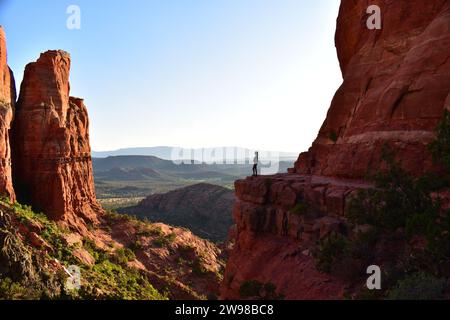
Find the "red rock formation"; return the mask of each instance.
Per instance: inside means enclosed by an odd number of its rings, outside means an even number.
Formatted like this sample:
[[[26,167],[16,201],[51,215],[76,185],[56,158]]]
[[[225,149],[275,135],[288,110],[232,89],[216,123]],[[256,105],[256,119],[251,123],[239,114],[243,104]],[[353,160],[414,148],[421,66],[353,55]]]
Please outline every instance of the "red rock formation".
[[[336,44],[344,80],[334,98],[326,120],[309,152],[301,154],[293,170],[286,174],[268,177],[250,178],[235,183],[238,200],[234,208],[234,216],[237,226],[234,236],[235,245],[230,254],[221,290],[221,299],[239,299],[239,288],[246,281],[255,280],[276,285],[278,291],[288,299],[328,299],[343,298],[343,292],[349,289],[340,279],[317,272],[311,256],[317,242],[328,234],[346,228],[346,220],[343,216],[349,198],[356,190],[371,186],[361,180],[369,173],[382,169],[380,160],[382,147],[386,142],[395,149],[397,158],[405,169],[416,175],[434,168],[426,145],[433,139],[433,132],[446,107],[450,108],[450,2],[446,0],[392,0],[342,0],[337,27]],[[381,6],[383,21],[382,30],[368,30],[366,9],[373,4]],[[305,214],[305,204],[313,209]]]
[[[69,97],[70,87],[69,83],[70,57],[68,53],[61,51],[49,51],[42,54],[37,62],[27,65],[21,87],[14,124],[14,168],[14,181],[19,200],[31,204],[35,208],[44,212],[51,218],[64,223],[82,232],[86,231],[85,222],[97,222],[97,214],[102,211],[96,200],[93,178],[88,128],[89,122],[86,108],[82,99]]]
[[[161,292],[168,292],[170,300],[195,300],[218,295],[222,271],[224,266],[222,251],[215,244],[194,235],[188,230],[174,227],[159,223],[153,224],[140,222],[128,219],[111,219],[110,215],[105,215],[106,229],[111,230],[107,233],[103,230],[98,229],[95,233],[96,244],[107,250],[112,245],[116,247],[135,247],[137,241],[140,247],[135,249],[136,259],[132,266],[144,271],[149,278],[153,286]],[[163,241],[169,237],[171,241]]]
[[[0,194],[9,196],[13,201],[15,198],[12,181],[11,162],[11,153],[9,137],[9,132],[13,115],[14,104],[16,99],[15,86],[13,75],[7,64],[6,38],[2,27],[0,25]]]
[[[281,174],[274,176],[253,178],[237,181],[235,185],[238,200],[235,205],[233,214],[237,225],[237,230],[234,241],[235,245],[231,252],[221,290],[221,296],[225,299],[239,299],[239,287],[246,281],[255,280],[265,283],[274,283],[278,291],[288,299],[336,299],[342,297],[347,284],[337,278],[318,272],[315,267],[312,253],[317,241],[323,239],[332,232],[341,232],[345,226],[345,220],[343,216],[347,200],[355,190],[370,187],[369,183],[305,175],[291,174]],[[309,204],[313,207],[307,210],[314,214],[304,214],[305,207],[298,207],[299,203]]]
[[[416,174],[432,168],[432,162],[426,150],[426,146],[433,137],[433,131],[445,108],[450,108],[450,2],[446,0],[372,1],[365,0],[361,1],[343,0],[337,24],[336,45],[344,80],[334,98],[326,119],[313,146],[308,152],[301,155],[296,165],[297,172],[341,177],[360,178],[380,168],[380,151],[384,143],[388,143],[396,150],[398,159],[406,170]],[[383,24],[381,30],[369,30],[366,26],[366,8],[373,4],[378,4],[381,8]]]

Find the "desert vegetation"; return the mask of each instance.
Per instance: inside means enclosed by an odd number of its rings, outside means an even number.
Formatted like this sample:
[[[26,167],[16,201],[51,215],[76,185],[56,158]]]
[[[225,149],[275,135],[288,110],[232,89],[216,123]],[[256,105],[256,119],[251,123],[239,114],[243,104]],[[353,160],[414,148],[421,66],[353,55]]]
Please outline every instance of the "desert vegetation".
[[[442,120],[436,128],[436,139],[428,146],[436,163],[442,167],[444,172],[440,174],[427,173],[419,177],[414,177],[403,170],[395,158],[395,152],[386,146],[382,156],[388,170],[379,173],[373,178],[374,188],[359,191],[350,201],[346,214],[350,228],[347,234],[332,234],[320,242],[315,254],[317,268],[324,272],[335,274],[351,282],[356,283],[364,278],[366,266],[373,264],[382,266],[385,278],[383,292],[377,294],[377,298],[400,299],[442,299],[449,285],[448,281],[450,266],[450,210],[442,206],[439,194],[450,186],[448,175],[450,171],[450,114],[446,111]],[[360,298],[367,297],[367,291],[363,290]]]

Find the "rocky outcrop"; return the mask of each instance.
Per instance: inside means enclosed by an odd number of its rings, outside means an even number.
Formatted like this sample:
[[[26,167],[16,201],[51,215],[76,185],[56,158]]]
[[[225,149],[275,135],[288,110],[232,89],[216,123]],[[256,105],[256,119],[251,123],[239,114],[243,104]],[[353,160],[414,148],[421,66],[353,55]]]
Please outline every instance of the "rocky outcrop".
[[[200,237],[214,241],[224,241],[227,239],[228,231],[233,223],[231,214],[234,200],[233,191],[223,187],[204,183],[194,185],[182,188],[163,194],[158,194],[152,195],[141,201],[137,206],[123,209],[122,212],[135,215],[142,218],[147,218],[150,220],[188,228],[195,234]]]
[[[281,174],[274,176],[260,177],[237,181],[235,185],[238,200],[235,204],[233,214],[237,227],[233,247],[227,266],[221,293],[224,299],[238,299],[242,298],[239,294],[240,286],[247,281],[256,281],[275,284],[279,293],[287,299],[336,299],[343,296],[346,284],[338,278],[317,271],[312,254],[317,242],[334,232],[343,232],[346,227],[344,215],[346,205],[348,200],[356,190],[371,187],[369,183],[361,181],[340,180],[326,177],[292,174]]]
[[[302,154],[296,164],[296,172],[352,178],[361,178],[380,169],[381,164],[380,160],[381,148],[386,143],[396,150],[397,158],[406,170],[418,175],[432,168],[433,164],[429,155],[426,151],[426,145],[433,139],[433,131],[445,108],[450,108],[450,4],[447,0],[415,1],[364,1],[342,0],[337,24],[336,45],[344,81],[334,97],[326,119],[309,152]],[[369,30],[366,26],[366,9],[373,4],[380,5],[383,21],[381,30]]]
[[[113,217],[107,214],[103,219],[108,227],[108,233],[99,229],[95,233],[96,244],[108,246],[113,244],[134,249],[136,260],[133,266],[145,272],[152,284],[161,292],[167,292],[170,300],[196,300],[217,297],[224,268],[224,257],[221,249],[211,242],[197,237],[189,230],[174,227],[159,223],[140,222],[123,216]]]
[[[86,231],[86,222],[97,223],[97,214],[102,211],[96,200],[92,173],[91,152],[89,141],[89,122],[86,108],[82,99],[70,97],[69,73],[71,60],[68,53],[61,51],[49,51],[42,54],[36,63],[31,63],[26,67],[19,98],[17,102],[13,133],[14,184],[19,200],[24,203],[29,203],[37,210],[43,211],[52,219],[66,224],[82,232]]]
[[[446,0],[418,1],[366,1],[342,0],[337,26],[336,44],[344,81],[334,98],[326,119],[317,138],[308,152],[301,154],[294,168],[287,174],[266,177],[250,178],[235,182],[237,201],[234,208],[234,217],[237,227],[233,234],[235,244],[230,253],[221,290],[221,299],[241,299],[240,288],[249,281],[273,284],[286,299],[331,299],[342,298],[354,289],[340,277],[319,272],[311,255],[318,250],[318,243],[332,233],[354,235],[362,230],[352,230],[344,216],[349,200],[357,190],[372,186],[362,179],[384,168],[381,160],[383,145],[388,144],[395,151],[397,160],[406,171],[417,176],[428,170],[436,170],[426,146],[434,139],[434,130],[445,109],[450,107],[450,2]],[[366,9],[374,3],[381,7],[383,22],[382,30],[368,30]],[[394,242],[384,246],[377,258],[385,259],[383,255],[388,253],[395,257],[398,252],[389,249],[402,245]]]
[[[0,25],[0,194],[8,196],[14,201],[15,197],[12,181],[11,158],[11,153],[9,133],[13,116],[14,105],[16,98],[15,85],[12,71],[10,69],[7,64],[6,36],[3,29]]]

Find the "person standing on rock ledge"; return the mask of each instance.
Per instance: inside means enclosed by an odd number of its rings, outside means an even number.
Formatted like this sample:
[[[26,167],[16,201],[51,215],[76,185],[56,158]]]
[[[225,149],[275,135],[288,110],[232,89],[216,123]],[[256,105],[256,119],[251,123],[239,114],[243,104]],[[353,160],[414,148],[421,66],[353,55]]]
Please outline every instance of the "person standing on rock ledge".
[[[258,170],[257,166],[258,168],[259,157],[259,153],[257,152],[255,152],[255,156],[253,162],[254,163],[253,166],[253,175],[254,177],[258,176]]]

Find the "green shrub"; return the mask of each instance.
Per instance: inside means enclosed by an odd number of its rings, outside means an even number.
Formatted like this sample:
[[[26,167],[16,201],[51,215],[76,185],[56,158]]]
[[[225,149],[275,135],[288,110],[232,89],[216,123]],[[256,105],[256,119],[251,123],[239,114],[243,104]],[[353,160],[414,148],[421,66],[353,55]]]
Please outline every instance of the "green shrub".
[[[50,259],[59,258],[63,257],[69,259],[71,255],[66,257],[61,248],[62,246],[61,236],[66,230],[59,229],[55,223],[51,222],[43,215],[34,213],[30,207],[21,205],[16,203],[12,204],[9,199],[3,198],[0,202],[0,281],[1,291],[0,296],[5,299],[25,299],[56,298],[60,293],[60,285],[62,278],[58,272],[48,272],[47,266]],[[43,230],[42,235],[45,240],[53,246],[54,250],[45,254],[31,246],[26,240],[19,236],[17,229],[17,225],[12,221],[19,221],[25,225],[30,225],[39,223]],[[67,253],[70,253],[69,248],[65,248]]]
[[[307,212],[308,214],[309,206],[307,203],[303,202],[299,203],[298,203],[290,210],[290,214],[291,213],[295,215],[301,216],[306,214]]]
[[[115,251],[114,260],[118,263],[122,265],[126,265],[128,262],[133,261],[137,258],[136,257],[134,253],[131,249],[127,248],[120,248]]]
[[[64,292],[64,283],[67,277],[63,272],[53,272],[48,270],[47,265],[56,258],[64,266],[77,263],[71,251],[64,243],[62,237],[67,231],[61,228],[55,223],[48,220],[46,216],[32,212],[30,207],[12,203],[6,199],[0,199],[1,210],[0,221],[0,299],[123,299],[144,300],[167,299],[166,295],[161,295],[150,283],[146,275],[135,269],[126,267],[127,262],[135,259],[134,253],[128,248],[117,249],[113,256],[98,248],[92,240],[83,239],[83,247],[96,259],[96,263],[93,267],[81,265],[82,279],[82,286],[79,291],[69,292]],[[39,222],[43,228],[40,234],[47,242],[53,246],[54,250],[45,254],[33,248],[17,236],[16,226],[11,223],[13,214],[24,225]]]
[[[202,259],[198,258],[193,262],[192,268],[192,272],[195,274],[199,276],[204,276],[211,272],[205,267],[203,262]]]
[[[93,241],[89,239],[84,239],[83,244],[84,249],[90,253],[92,257],[96,260],[97,263],[100,263],[104,261],[109,260],[109,254],[106,252],[97,248],[97,247]]]
[[[79,293],[82,299],[103,299],[126,300],[167,300],[166,296],[160,294],[138,270],[129,268],[108,261],[104,261],[91,268],[86,270],[83,274],[83,279],[87,281],[82,287]]]
[[[129,246],[129,247],[132,251],[136,253],[138,251],[142,250],[144,247],[141,241],[140,240],[136,240],[136,241]]]
[[[241,298],[245,299],[266,300],[280,300],[285,299],[283,295],[277,293],[277,287],[272,283],[262,283],[256,280],[250,280],[242,283],[240,287],[239,293]]]
[[[157,226],[151,226],[144,228],[137,233],[138,236],[150,237],[152,236],[161,237],[165,235],[161,227]]]
[[[317,270],[328,273],[330,272],[337,259],[343,255],[345,251],[348,246],[348,239],[340,234],[332,233],[327,237],[319,242],[318,247],[314,254]]]
[[[364,286],[360,292],[356,295],[355,299],[358,300],[369,300],[371,301],[376,300],[380,300],[384,298],[384,292],[381,290],[370,290],[366,287],[368,286]]]
[[[117,223],[129,221],[138,221],[137,218],[135,218],[127,214],[121,214],[117,212],[113,211],[107,211],[105,215],[105,216],[110,222],[114,224]]]
[[[388,295],[388,299],[397,300],[431,300],[442,299],[444,291],[448,284],[447,280],[437,278],[431,275],[420,272],[410,275],[403,279],[399,281],[395,287],[391,290]]]
[[[241,298],[253,298],[258,297],[260,296],[263,285],[261,282],[254,280],[249,280],[251,281],[246,281],[241,284],[239,292]]]
[[[27,288],[21,285],[20,283],[14,282],[9,278],[0,279],[0,300],[19,300],[40,299],[40,292],[36,291],[31,288]]]
[[[442,281],[430,275],[431,274],[445,278],[449,277],[450,263],[450,211],[443,211],[439,200],[432,199],[432,193],[449,187],[450,159],[450,113],[446,110],[444,116],[436,129],[436,139],[428,146],[435,162],[445,168],[447,174],[437,173],[426,173],[419,178],[415,178],[402,169],[399,164],[395,161],[394,152],[387,147],[383,148],[382,159],[387,165],[387,171],[379,173],[373,177],[375,184],[374,188],[360,191],[349,203],[347,207],[346,215],[350,222],[356,225],[367,224],[374,226],[385,236],[394,235],[406,243],[414,236],[419,236],[426,240],[425,250],[415,248],[414,252],[409,251],[399,252],[398,261],[391,261],[393,269],[397,270],[389,277],[389,285],[384,282],[389,290],[389,297],[393,299],[433,299],[438,297],[442,290]],[[406,271],[411,275],[406,278],[399,280]]]
[[[450,211],[447,211],[443,214],[439,215],[428,224],[427,227],[426,237],[427,241],[427,247],[428,251],[435,260],[435,263],[444,267],[441,269],[447,270],[447,274],[444,275],[449,276],[450,264]]]
[[[350,200],[346,214],[350,222],[357,224],[367,224],[375,226],[384,232],[392,232],[400,228],[405,230],[409,238],[416,235],[425,237],[427,241],[427,249],[435,263],[444,263],[450,255],[450,212],[442,213],[439,201],[432,201],[431,192],[443,186],[443,183],[433,183],[429,181],[433,175],[429,175],[416,179],[401,169],[390,154],[385,152],[384,159],[388,164],[388,172],[378,174],[375,178],[375,188],[359,191],[356,197]]]
[[[425,173],[423,176],[419,177],[416,181],[417,187],[419,190],[423,190],[426,192],[432,192],[441,190],[450,187],[450,182],[447,175],[444,175],[436,173]]]
[[[368,224],[392,231],[406,226],[408,220],[415,214],[429,212],[430,220],[433,216],[430,210],[436,213],[437,209],[433,204],[430,194],[430,190],[426,188],[426,184],[421,181],[415,180],[398,165],[386,149],[383,153],[383,160],[388,164],[388,170],[385,172],[380,172],[374,177],[375,187],[371,189],[360,190],[354,198],[349,201],[346,214],[350,221],[356,224]]]
[[[159,237],[154,240],[153,239],[153,244],[158,247],[162,248],[167,246],[174,242],[176,238],[177,237],[175,233],[172,233],[168,235],[164,235],[164,233],[161,234],[163,235],[157,236]]]
[[[429,149],[434,158],[435,162],[440,164],[450,173],[450,112],[447,110],[445,110],[442,120],[438,124],[436,128],[436,138],[433,142],[429,144]]]

